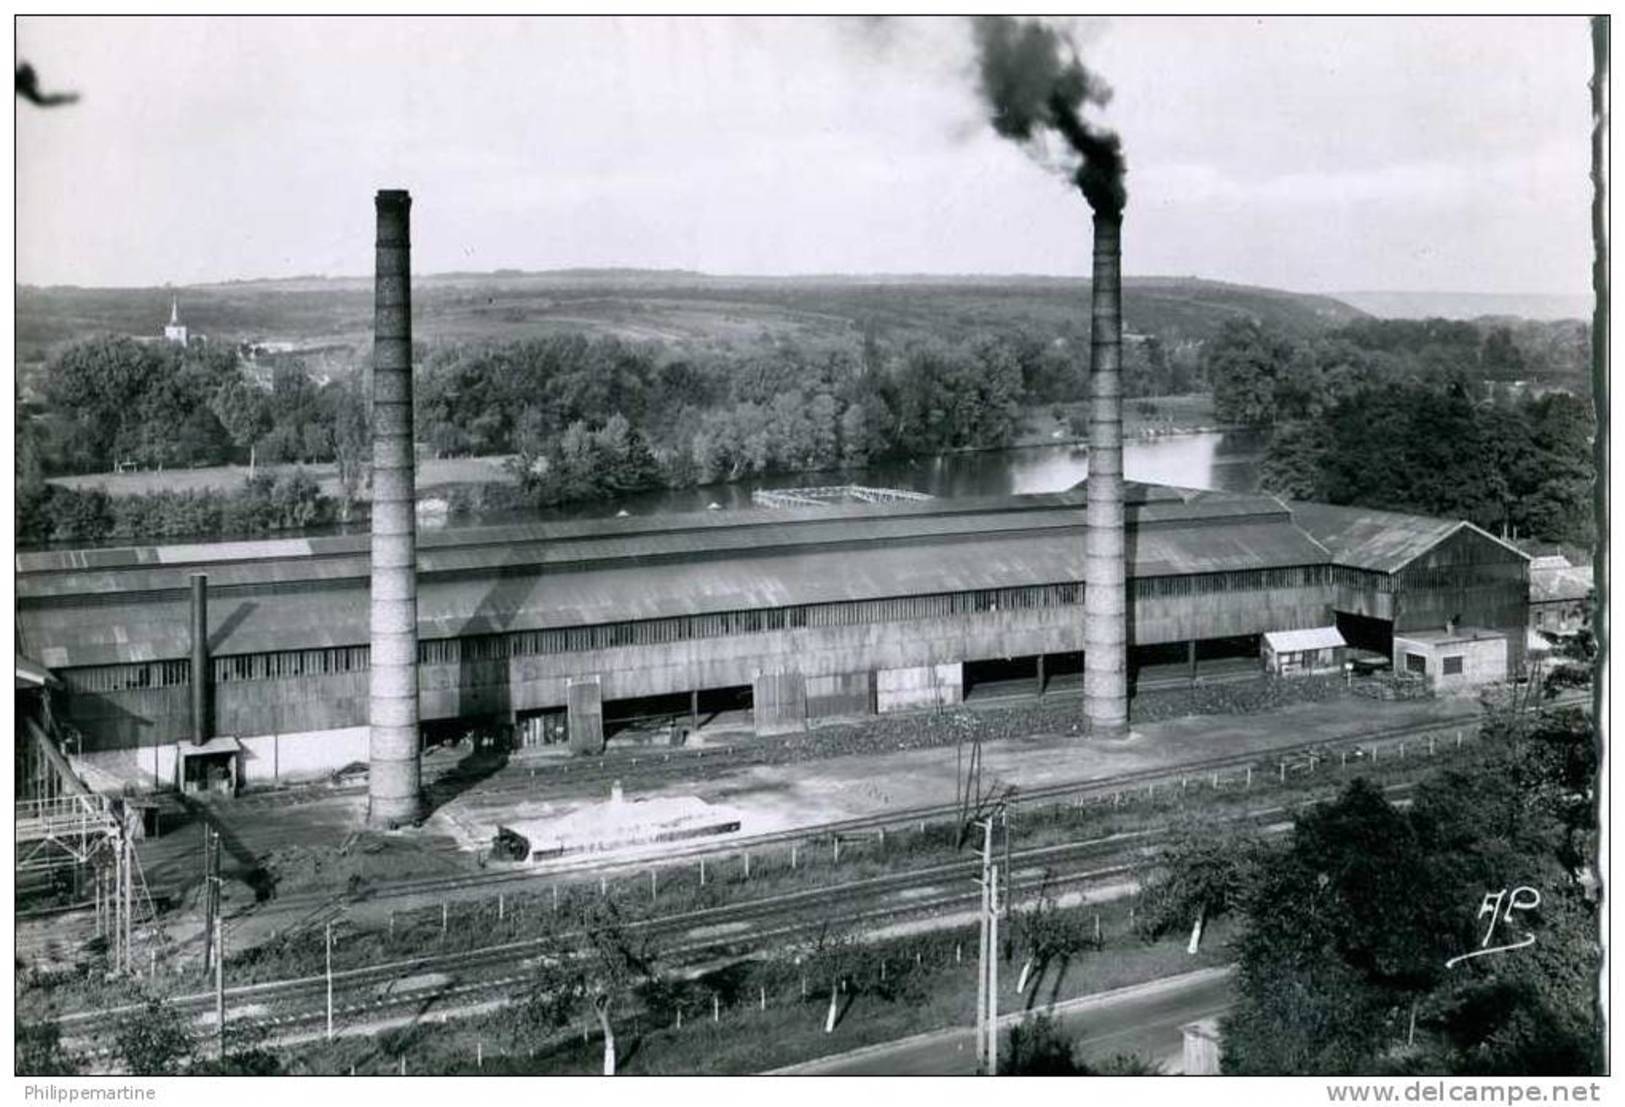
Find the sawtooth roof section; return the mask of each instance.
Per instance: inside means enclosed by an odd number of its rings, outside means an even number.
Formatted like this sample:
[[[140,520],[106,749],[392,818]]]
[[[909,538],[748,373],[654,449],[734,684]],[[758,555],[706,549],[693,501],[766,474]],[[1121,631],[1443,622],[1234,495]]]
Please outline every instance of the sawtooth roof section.
[[[419,574],[547,571],[575,564],[609,568],[616,562],[695,559],[920,541],[948,542],[991,535],[1070,530],[1082,534],[1083,494],[1071,493],[888,505],[860,505],[595,520],[427,532],[419,541]],[[367,535],[251,543],[17,554],[19,600],[185,589],[190,573],[207,571],[211,590],[323,582],[329,586],[368,575]],[[1286,507],[1268,497],[1131,485],[1126,515],[1131,534],[1218,524],[1291,526]]]
[[[877,542],[848,547],[725,552],[709,558],[685,557],[560,566],[537,572],[431,574],[419,580],[419,634],[431,638],[618,622],[730,611],[1081,581],[1084,549],[1076,528],[1046,528]],[[39,601],[21,606],[17,618],[39,654],[55,668],[186,657],[188,650],[188,599],[179,589],[160,594],[94,597],[69,603]],[[264,595],[210,595],[210,650],[217,655],[366,644],[368,637],[368,590],[364,576]],[[1232,526],[1150,526],[1129,535],[1130,575],[1140,577],[1323,564],[1326,555],[1281,512],[1274,520],[1249,518]]]
[[[1391,573],[1398,571],[1462,528],[1468,528],[1523,558],[1528,556],[1513,546],[1467,522],[1370,509],[1294,501],[1288,503],[1294,521],[1329,551],[1335,565]]]

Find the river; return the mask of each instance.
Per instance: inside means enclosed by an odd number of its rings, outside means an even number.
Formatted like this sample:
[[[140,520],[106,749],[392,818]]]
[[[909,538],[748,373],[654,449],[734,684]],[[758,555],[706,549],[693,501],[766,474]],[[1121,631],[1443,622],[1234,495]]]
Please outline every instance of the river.
[[[847,484],[914,490],[945,498],[1058,492],[1071,488],[1088,474],[1088,452],[1078,445],[1045,445],[994,451],[957,453],[910,461],[889,462],[860,469],[823,473],[771,474],[723,484],[637,493],[622,498],[531,512],[488,514],[467,523],[505,523],[544,519],[605,517],[618,514],[643,515],[750,508],[754,490]],[[1125,469],[1128,479],[1195,488],[1248,492],[1257,491],[1265,440],[1258,432],[1228,431],[1132,439],[1125,444]]]

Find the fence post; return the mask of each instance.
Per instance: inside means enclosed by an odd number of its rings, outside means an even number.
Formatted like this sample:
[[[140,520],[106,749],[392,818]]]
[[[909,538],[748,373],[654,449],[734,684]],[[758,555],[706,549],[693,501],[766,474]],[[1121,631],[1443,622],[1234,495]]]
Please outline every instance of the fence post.
[[[1286,763],[1284,760],[1279,763],[1279,771],[1280,781],[1284,784],[1286,776]]]
[[[483,1070],[483,1042],[477,1039],[476,1046],[476,1058],[477,1068]]]
[[[713,1022],[720,1022],[720,1001],[718,993],[713,993]]]
[[[743,857],[743,863],[744,879],[748,881],[750,878],[750,853],[746,851]]]
[[[1435,736],[1430,734],[1429,737],[1429,755],[1430,757],[1435,755]]]
[[[1399,744],[1400,758],[1404,759],[1406,755],[1406,744],[1402,742]]]
[[[389,915],[388,926],[388,935],[390,940],[393,940],[395,929],[395,912],[391,911]]]
[[[651,897],[651,901],[656,901],[658,896],[657,871],[651,868],[650,873]]]
[[[955,963],[958,964],[962,963],[962,951],[963,953],[962,943],[956,943],[955,954]]]
[[[1252,783],[1253,768],[1249,765],[1246,769],[1246,788],[1250,790]]]
[[[791,853],[791,868],[793,871],[797,869],[798,851],[797,844],[793,843]]]
[[[559,904],[558,887],[556,883],[551,886],[552,898],[552,909],[556,914]]]
[[[833,840],[833,859],[835,864],[839,864],[840,854],[840,840],[837,834]]]
[[[699,880],[700,886],[704,886],[706,882],[705,869],[705,862],[702,856],[699,862]]]
[[[759,985],[759,1010],[765,1011],[765,985]]]

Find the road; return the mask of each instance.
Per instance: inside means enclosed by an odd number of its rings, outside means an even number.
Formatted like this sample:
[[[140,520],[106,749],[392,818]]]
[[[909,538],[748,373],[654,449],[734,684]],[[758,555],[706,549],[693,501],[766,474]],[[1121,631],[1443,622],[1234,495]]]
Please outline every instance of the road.
[[[1198,971],[1060,1003],[1053,1009],[1063,1029],[1081,1045],[1079,1052],[1086,1060],[1103,1060],[1117,1054],[1135,1054],[1161,1063],[1165,1072],[1178,1072],[1182,1057],[1182,1025],[1225,1012],[1233,1001],[1233,966]],[[778,1072],[787,1075],[973,1075],[977,1064],[973,1028],[963,1027],[925,1034],[793,1066]],[[1015,1017],[1001,1016],[1001,1048]]]

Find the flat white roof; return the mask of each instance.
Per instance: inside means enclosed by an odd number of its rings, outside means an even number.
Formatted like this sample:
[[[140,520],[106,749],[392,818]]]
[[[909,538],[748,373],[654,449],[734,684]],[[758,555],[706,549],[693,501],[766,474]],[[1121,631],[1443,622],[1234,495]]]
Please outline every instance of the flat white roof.
[[[1346,646],[1346,641],[1335,626],[1306,629],[1266,632],[1264,638],[1275,653],[1308,651]]]
[[[1488,628],[1472,626],[1461,626],[1452,631],[1441,629],[1395,633],[1393,637],[1396,642],[1406,641],[1435,646],[1441,646],[1466,642],[1503,640],[1507,637],[1503,632]]]

